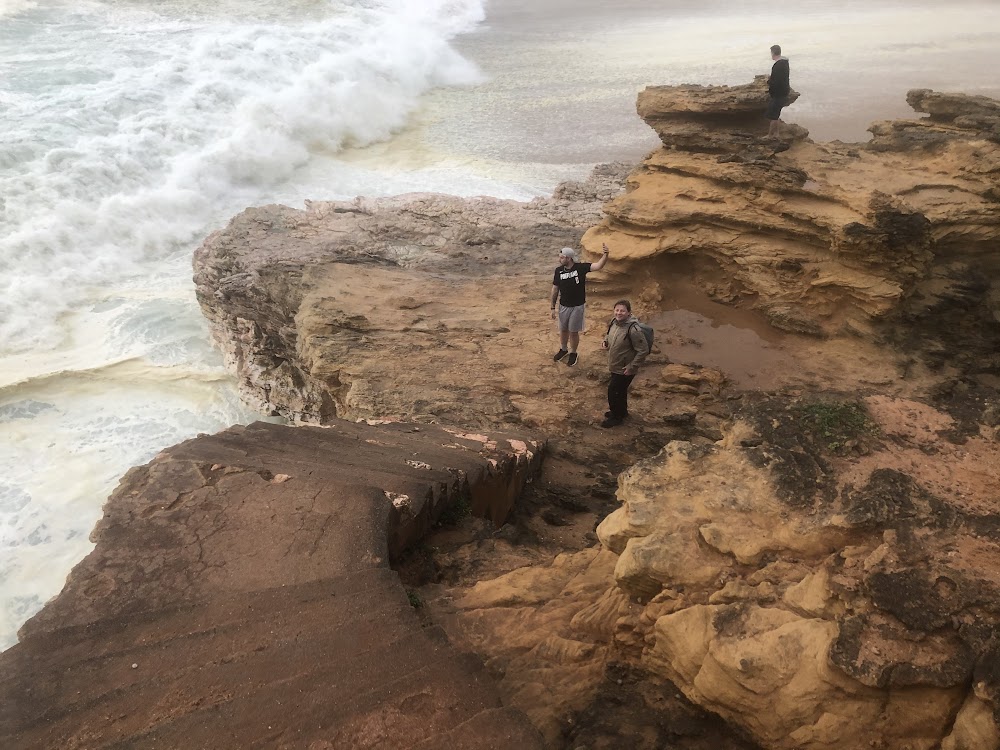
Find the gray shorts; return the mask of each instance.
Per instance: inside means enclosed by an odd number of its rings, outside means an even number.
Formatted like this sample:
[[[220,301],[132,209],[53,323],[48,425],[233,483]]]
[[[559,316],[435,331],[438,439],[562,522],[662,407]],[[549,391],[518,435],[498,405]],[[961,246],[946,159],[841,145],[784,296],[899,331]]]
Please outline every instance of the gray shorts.
[[[577,332],[583,332],[585,320],[585,304],[577,306],[569,307],[560,305],[558,314],[560,327],[560,331]]]

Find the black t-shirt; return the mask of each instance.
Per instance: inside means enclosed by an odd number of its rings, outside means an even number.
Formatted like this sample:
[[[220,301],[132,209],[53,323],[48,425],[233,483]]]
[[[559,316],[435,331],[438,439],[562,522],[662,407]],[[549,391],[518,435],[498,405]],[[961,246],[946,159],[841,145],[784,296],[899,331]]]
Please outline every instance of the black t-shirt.
[[[592,263],[574,263],[568,270],[561,265],[554,270],[553,285],[559,286],[559,301],[562,306],[573,307],[585,304],[585,277],[591,271]]]

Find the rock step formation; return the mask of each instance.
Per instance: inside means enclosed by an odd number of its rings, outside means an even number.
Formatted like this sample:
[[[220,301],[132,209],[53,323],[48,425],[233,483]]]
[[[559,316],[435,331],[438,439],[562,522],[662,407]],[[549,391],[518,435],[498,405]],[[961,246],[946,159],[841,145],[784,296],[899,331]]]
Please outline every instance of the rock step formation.
[[[538,443],[492,435],[468,435],[436,427],[396,424],[372,425],[338,422],[328,428],[296,428],[260,423],[186,441],[127,474],[112,497],[94,534],[96,549],[72,572],[62,593],[22,628],[20,643],[0,656],[0,746],[7,748],[214,747],[325,748],[540,747],[540,738],[523,713],[504,707],[477,659],[457,653],[439,628],[424,625],[388,562],[456,503],[502,521],[510,502],[540,462]]]

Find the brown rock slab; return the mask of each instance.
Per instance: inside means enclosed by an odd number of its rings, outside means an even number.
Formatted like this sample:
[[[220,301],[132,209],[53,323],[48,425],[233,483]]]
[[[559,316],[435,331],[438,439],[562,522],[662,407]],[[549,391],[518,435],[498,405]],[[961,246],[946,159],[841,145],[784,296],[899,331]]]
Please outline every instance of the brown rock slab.
[[[445,746],[478,731],[477,747],[539,747],[539,737],[522,712],[504,708],[478,660],[460,655],[440,630],[423,625],[389,563],[434,523],[447,506],[458,503],[501,523],[524,482],[538,468],[541,444],[505,435],[468,435],[428,425],[336,423],[327,428],[296,428],[260,423],[185,442],[129,473],[109,501],[94,534],[96,549],[73,570],[62,593],[21,629],[20,642],[0,657],[0,745],[6,748],[195,747],[288,747],[392,748]]]

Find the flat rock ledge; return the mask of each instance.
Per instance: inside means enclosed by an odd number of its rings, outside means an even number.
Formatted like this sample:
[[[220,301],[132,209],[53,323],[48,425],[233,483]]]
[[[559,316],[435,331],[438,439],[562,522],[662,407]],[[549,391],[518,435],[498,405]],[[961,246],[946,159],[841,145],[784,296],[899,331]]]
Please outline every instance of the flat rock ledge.
[[[551,357],[547,299],[557,251],[564,246],[577,246],[585,230],[600,220],[602,203],[622,192],[628,164],[598,166],[587,181],[563,183],[552,197],[527,202],[428,194],[331,202],[308,202],[305,211],[276,205],[246,209],[206,239],[193,258],[197,297],[229,368],[237,375],[243,398],[260,409],[299,422],[322,424],[332,417],[418,419],[489,429],[520,423],[525,411],[535,415],[551,409],[540,402],[525,409],[525,394],[548,392],[538,402],[556,401],[563,386],[554,384],[550,373],[519,366],[525,352],[534,349],[546,361]],[[559,409],[550,421],[562,420],[564,413]]]
[[[425,425],[336,422],[327,428],[298,428],[260,423],[186,441],[125,475],[94,532],[95,550],[73,570],[63,591],[20,630],[20,642],[0,656],[0,746],[7,748],[311,748],[538,748],[541,738],[522,712],[504,706],[477,660],[458,654],[439,629],[423,623],[389,562],[452,507],[486,515],[499,524],[539,464],[542,444],[519,437],[471,434]]]

